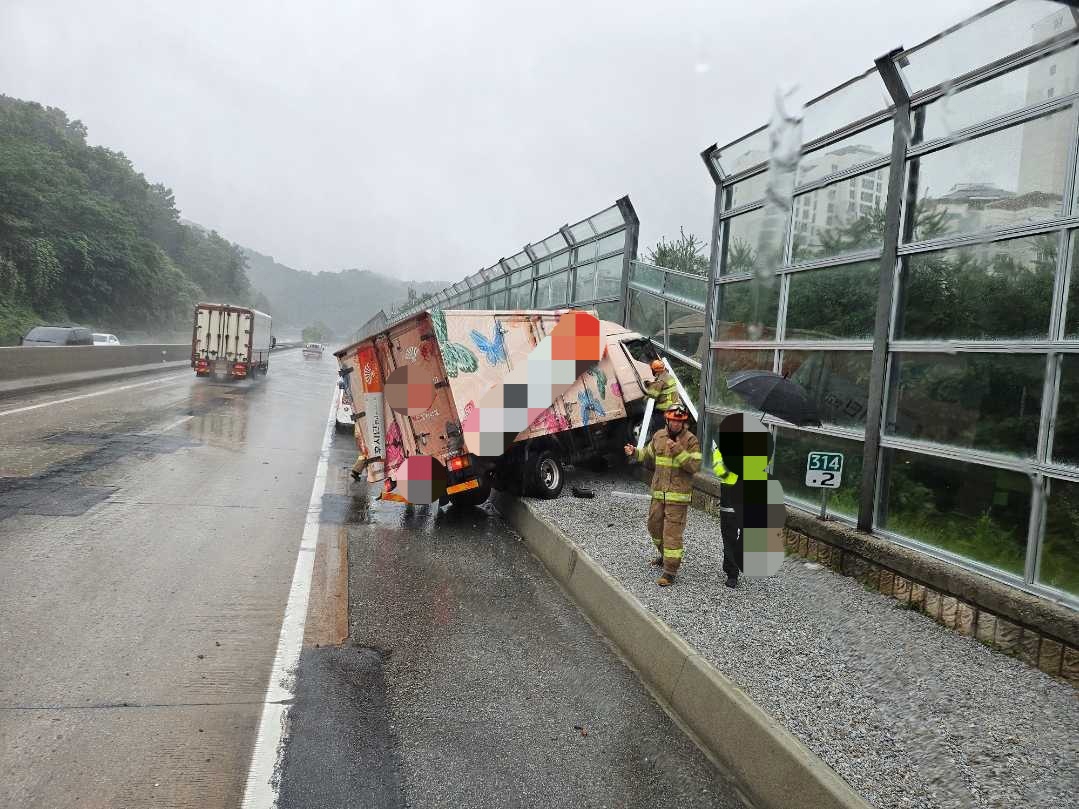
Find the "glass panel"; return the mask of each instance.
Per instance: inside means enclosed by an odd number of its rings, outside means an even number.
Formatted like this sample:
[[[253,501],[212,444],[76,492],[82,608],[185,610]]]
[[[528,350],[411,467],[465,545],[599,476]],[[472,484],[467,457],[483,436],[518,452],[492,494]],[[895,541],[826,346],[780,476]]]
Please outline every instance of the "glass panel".
[[[531,277],[531,266],[530,268],[514,272],[510,277],[509,285],[515,286],[523,282]]]
[[[510,267],[523,267],[531,263],[531,260],[526,253],[522,251],[511,258]]]
[[[843,455],[843,469],[839,489],[829,490],[828,511],[856,518],[858,513],[862,472],[863,446],[861,442],[777,427],[775,456],[773,476],[781,482],[787,497],[801,501],[818,509],[822,490],[805,486],[807,459],[809,452],[837,452]]]
[[[526,284],[514,288],[509,291],[509,306],[512,308],[528,308],[527,302],[530,296],[530,284]]]
[[[783,352],[781,359],[781,372],[805,389],[811,401],[815,403],[822,422],[834,425],[864,429],[868,399],[869,378],[872,355],[870,351],[788,351]]]
[[[601,255],[617,251],[622,252],[625,246],[625,230],[606,236],[598,242],[598,254]]]
[[[672,349],[688,357],[695,358],[699,361],[703,359],[707,345],[704,311],[696,310],[668,301],[667,307],[668,327],[667,345]]]
[[[549,252],[554,252],[563,249],[567,246],[567,242],[561,232],[558,232],[545,239],[543,243],[546,248]]]
[[[809,143],[854,121],[859,120],[891,106],[891,100],[877,70],[874,68],[845,86],[814,102],[805,106],[802,134],[804,143]]]
[[[551,276],[535,281],[536,286],[535,293],[534,307],[539,309],[546,308],[550,299],[550,282]]]
[[[567,267],[570,262],[570,250],[567,249],[556,255],[554,255],[549,259],[551,264],[551,269],[559,269]]]
[[[597,242],[593,241],[578,247],[576,251],[575,263],[582,263],[594,260],[597,254]]]
[[[896,61],[912,92],[918,92],[958,77],[1010,53],[1024,49],[1076,28],[1069,10],[1061,4],[1047,0],[1024,0],[1000,8],[897,56]]]
[[[550,284],[548,297],[543,305],[544,308],[564,305],[567,301],[568,291],[569,275],[568,271],[555,274],[549,277]]]
[[[756,370],[773,371],[774,350],[767,350],[711,349],[711,366],[709,406],[720,406],[748,411],[748,407],[738,395],[727,389],[727,376],[739,371]]]
[[[884,452],[881,526],[921,542],[1020,576],[1024,569],[1032,485],[1025,474],[887,448]]]
[[[574,301],[592,301],[595,297],[595,274],[596,267],[594,263],[580,266],[576,269],[576,279],[574,297]]]
[[[1079,245],[1076,241],[1076,236],[1074,232],[1070,238],[1070,274],[1068,294],[1066,304],[1065,333],[1067,338],[1072,339],[1079,338]]]
[[[950,135],[959,130],[989,119],[994,118],[1055,96],[1067,95],[1079,88],[1079,48],[1072,47],[993,79],[957,92],[948,94],[925,106],[915,113],[915,122],[912,140],[914,144]]]
[[[919,241],[960,233],[977,233],[1032,222],[1043,221],[1061,215],[1068,151],[1076,136],[1073,108],[1069,107],[1051,114],[986,136],[964,142],[910,161],[907,166],[910,174],[917,173],[917,202],[912,240]]]
[[[597,304],[595,308],[597,315],[600,319],[609,321],[621,324],[623,316],[623,304],[619,301],[614,302],[606,302]]]
[[[634,285],[653,290],[657,292],[662,292],[663,288],[665,274],[662,270],[650,265],[638,262],[636,262],[632,265],[631,276],[631,281]]]
[[[588,221],[586,220],[570,227],[570,231],[576,242],[583,241],[593,238],[596,235]]]
[[[787,340],[818,340],[871,338],[873,334],[879,282],[879,260],[823,269],[790,273],[785,336]]]
[[[843,180],[794,198],[793,215],[794,228],[792,259],[794,263],[882,247],[885,227],[885,210],[888,188],[889,168],[883,167],[872,172]]]
[[[670,364],[674,372],[686,391],[688,397],[695,407],[699,406],[700,400],[700,386],[701,370],[672,356],[667,356],[667,360]]]
[[[765,221],[764,209],[760,208],[731,218],[725,221],[725,232],[726,251],[721,264],[721,274],[729,274],[752,271],[758,244]]]
[[[1053,430],[1053,440],[1052,457],[1055,462],[1079,466],[1079,354],[1063,354],[1061,360],[1059,400]]]
[[[715,340],[740,341],[754,339],[751,326],[759,323],[763,328],[757,339],[775,340],[780,287],[778,281],[769,289],[762,289],[763,295],[756,301],[753,281],[739,281],[717,285],[715,313]]]
[[[1031,457],[1036,450],[1046,359],[1042,354],[963,354],[897,353],[892,355],[893,370],[892,399],[885,428],[888,433],[931,442]]]
[[[535,263],[535,275],[540,276],[548,274],[553,270],[551,259],[546,259]]]
[[[708,281],[707,276],[694,277],[670,273],[666,275],[666,294],[699,303],[703,307],[706,300]]]
[[[905,258],[896,328],[896,339],[950,339],[1047,338],[1057,251],[1057,234],[1045,234],[1036,236],[913,255]]]
[[[1079,485],[1059,480],[1050,480],[1048,484],[1048,506],[1044,539],[1042,546],[1038,582],[1079,597]]]
[[[663,303],[661,299],[635,290],[629,290],[629,306],[627,316],[627,326],[643,336],[656,338],[662,340],[663,322]]]
[[[768,180],[767,171],[749,177],[729,187],[725,196],[724,210],[728,210],[739,206],[760,200],[764,198]]]
[[[618,297],[622,296],[622,287],[624,260],[622,256],[613,256],[599,261],[597,267],[597,287],[596,294],[597,298]]]
[[[725,148],[719,153],[718,162],[723,172],[727,175],[732,175],[754,166],[768,161],[770,143],[768,129],[765,127],[748,135]]]
[[[801,185],[821,179],[827,176],[890,156],[893,131],[893,123],[888,121],[802,156],[798,169],[797,185]],[[887,173],[887,167],[883,170]]]
[[[625,222],[621,212],[617,205],[591,217],[591,222],[597,233],[602,233],[617,227],[625,226]]]
[[[503,291],[489,296],[489,308],[494,309],[505,309],[508,305],[508,291]]]
[[[544,244],[542,242],[531,245],[531,252],[538,258],[543,258],[550,252]]]

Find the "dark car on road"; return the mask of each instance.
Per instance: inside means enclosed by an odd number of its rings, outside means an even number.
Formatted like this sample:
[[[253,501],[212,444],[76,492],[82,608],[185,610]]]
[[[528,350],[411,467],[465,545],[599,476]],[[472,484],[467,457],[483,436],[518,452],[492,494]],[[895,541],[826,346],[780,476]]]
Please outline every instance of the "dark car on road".
[[[25,346],[90,346],[94,344],[93,334],[89,328],[74,326],[38,326],[31,329],[25,336],[21,338],[20,345]]]

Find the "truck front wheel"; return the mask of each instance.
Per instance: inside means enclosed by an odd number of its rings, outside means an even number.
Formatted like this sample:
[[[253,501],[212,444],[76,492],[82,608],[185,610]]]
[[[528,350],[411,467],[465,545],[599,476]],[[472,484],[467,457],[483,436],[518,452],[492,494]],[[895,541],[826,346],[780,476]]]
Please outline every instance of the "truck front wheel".
[[[528,479],[530,492],[541,499],[554,499],[560,496],[565,480],[565,471],[563,463],[557,454],[549,449],[544,449],[528,459]]]

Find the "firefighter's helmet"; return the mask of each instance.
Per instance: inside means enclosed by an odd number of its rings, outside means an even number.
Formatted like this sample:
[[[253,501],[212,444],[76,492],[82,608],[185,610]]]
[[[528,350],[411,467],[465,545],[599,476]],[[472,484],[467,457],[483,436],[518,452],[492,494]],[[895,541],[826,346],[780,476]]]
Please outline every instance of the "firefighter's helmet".
[[[675,404],[665,412],[665,418],[670,421],[676,421],[685,422],[690,418],[687,410],[682,404]]]
[[[650,366],[651,370],[655,373],[661,373],[666,370],[666,366],[662,360],[657,358],[651,361]]]

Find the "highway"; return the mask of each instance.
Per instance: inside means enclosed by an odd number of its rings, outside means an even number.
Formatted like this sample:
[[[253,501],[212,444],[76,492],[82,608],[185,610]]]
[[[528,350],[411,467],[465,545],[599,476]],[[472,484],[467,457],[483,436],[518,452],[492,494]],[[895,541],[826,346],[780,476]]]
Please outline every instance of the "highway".
[[[0,400],[0,770],[0,807],[347,807],[588,806],[631,807],[742,806],[729,784],[673,722],[491,509],[441,510],[378,503],[345,473],[355,456],[350,437],[334,434],[328,420],[335,376],[332,357],[311,361],[291,351],[274,357],[268,377],[225,385],[174,372]]]

